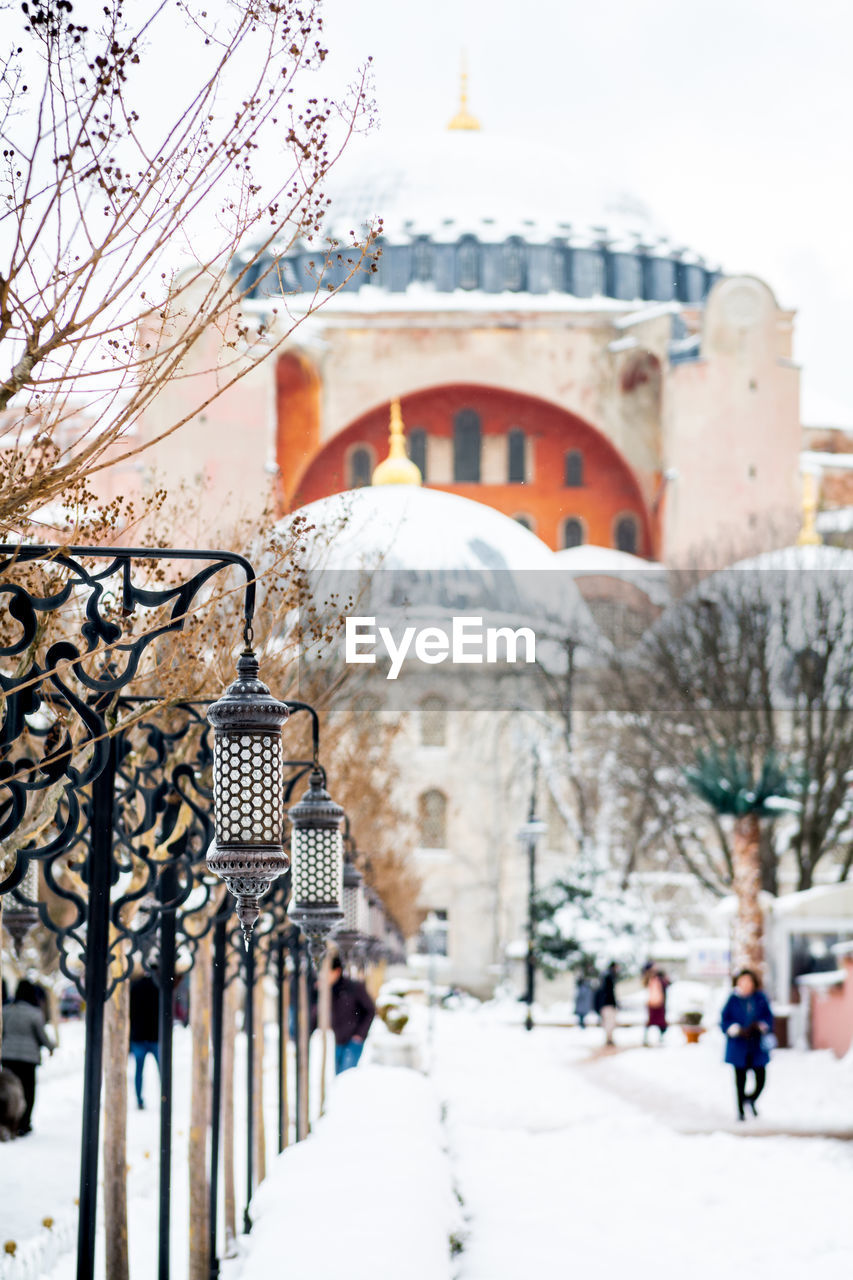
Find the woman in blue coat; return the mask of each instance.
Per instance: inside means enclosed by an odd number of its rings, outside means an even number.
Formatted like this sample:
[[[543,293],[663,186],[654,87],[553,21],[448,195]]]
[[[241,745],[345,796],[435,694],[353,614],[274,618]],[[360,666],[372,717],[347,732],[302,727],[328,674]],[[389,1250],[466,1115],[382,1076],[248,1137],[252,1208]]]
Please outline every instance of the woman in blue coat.
[[[745,1120],[745,1105],[749,1105],[753,1115],[757,1115],[756,1102],[764,1087],[769,1056],[764,1039],[773,1029],[773,1016],[767,996],[760,988],[757,977],[751,970],[743,969],[734,978],[734,989],[722,1010],[720,1026],[726,1035],[725,1061],[734,1067],[739,1121]],[[751,1070],[754,1076],[754,1086],[751,1094],[746,1092],[747,1073]]]

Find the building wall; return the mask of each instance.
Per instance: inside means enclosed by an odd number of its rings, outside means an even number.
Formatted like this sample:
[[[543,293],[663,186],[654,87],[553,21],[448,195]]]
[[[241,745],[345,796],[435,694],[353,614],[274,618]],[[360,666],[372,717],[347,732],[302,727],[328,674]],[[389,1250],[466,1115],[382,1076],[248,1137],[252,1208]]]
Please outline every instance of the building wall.
[[[209,506],[219,519],[227,509],[260,513],[268,502],[271,474],[277,472],[279,510],[286,509],[303,490],[317,451],[400,396],[405,403],[435,387],[476,386],[537,399],[584,424],[610,443],[635,483],[651,529],[651,553],[668,562],[686,561],[697,547],[735,543],[774,524],[781,539],[795,528],[799,509],[799,374],[791,359],[792,316],[778,307],[768,287],[749,276],[719,281],[704,308],[682,311],[678,321],[687,332],[701,333],[700,357],[671,362],[672,315],[654,312],[634,320],[635,308],[611,303],[585,309],[569,298],[564,309],[535,309],[528,297],[518,310],[472,311],[442,306],[440,297],[415,309],[385,309],[381,295],[371,294],[369,310],[356,294],[334,298],[287,341],[285,365],[274,355],[194,416],[190,410],[211,393],[234,355],[209,333],[140,423],[141,438],[151,438],[185,416],[190,420],[143,457],[144,476],[206,486]],[[516,515],[515,495],[494,484],[466,493]],[[340,463],[332,453],[328,493],[340,484]],[[609,545],[605,530],[590,535]],[[546,518],[553,531],[556,511]]]
[[[811,1047],[815,1049],[831,1049],[837,1057],[843,1057],[853,1045],[853,958],[846,957],[844,963],[846,978],[842,985],[811,993]]]
[[[734,278],[720,282],[711,293],[704,316],[700,360],[673,366],[667,380],[664,420],[664,466],[675,476],[666,487],[663,509],[663,541],[668,562],[684,560],[699,551],[719,564],[731,559],[759,537],[765,547],[792,541],[799,524],[799,453],[801,437],[799,414],[799,371],[791,360],[791,322],[789,314],[779,311],[768,287],[753,278]]]
[[[608,440],[578,417],[536,398],[477,385],[436,387],[403,398],[402,409],[407,431],[426,431],[426,483],[488,504],[509,516],[523,515],[531,529],[555,550],[564,545],[565,519],[580,520],[585,542],[615,547],[619,521],[628,521],[635,532],[635,547],[624,547],[641,555],[654,555],[654,528],[636,477]],[[389,405],[382,405],[331,438],[306,469],[292,500],[296,507],[354,485],[351,464],[354,450],[366,448],[372,458],[382,458],[387,451]],[[453,483],[453,435],[456,415],[474,410],[481,425],[481,483]],[[508,484],[509,432],[521,429],[525,439],[525,480]],[[575,453],[582,467],[581,484],[566,485],[566,454]]]

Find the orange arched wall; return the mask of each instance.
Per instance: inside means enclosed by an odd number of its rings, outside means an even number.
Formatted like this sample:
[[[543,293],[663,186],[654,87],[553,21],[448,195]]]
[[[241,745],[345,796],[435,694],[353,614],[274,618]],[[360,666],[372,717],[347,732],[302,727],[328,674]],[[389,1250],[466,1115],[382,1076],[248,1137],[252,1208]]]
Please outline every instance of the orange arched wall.
[[[431,437],[452,438],[454,415],[463,408],[475,409],[480,416],[483,438],[521,428],[532,442],[532,463],[529,483],[451,483],[427,485],[483,502],[510,516],[525,514],[532,517],[535,533],[554,549],[562,546],[562,524],[568,516],[582,520],[585,542],[610,547],[615,545],[615,523],[622,515],[634,515],[638,527],[637,554],[651,556],[655,551],[652,522],[634,473],[616,449],[588,423],[552,403],[508,391],[481,386],[449,385],[412,393],[402,399],[402,413],[407,433],[420,427]],[[379,461],[387,455],[389,404],[384,404],[359,418],[327,443],[309,464],[299,483],[290,507],[299,506],[348,488],[347,461],[354,446],[369,445]],[[565,453],[579,449],[584,463],[583,486],[569,488],[564,485]]]
[[[277,412],[276,459],[279,469],[279,498],[285,511],[299,477],[320,448],[320,380],[311,362],[303,355],[291,352],[280,357],[276,364],[276,404]]]

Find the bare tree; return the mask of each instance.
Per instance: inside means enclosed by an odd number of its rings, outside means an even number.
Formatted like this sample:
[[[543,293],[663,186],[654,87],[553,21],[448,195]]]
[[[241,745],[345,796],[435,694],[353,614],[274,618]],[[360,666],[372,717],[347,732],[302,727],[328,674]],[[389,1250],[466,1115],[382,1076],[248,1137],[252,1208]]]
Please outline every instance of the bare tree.
[[[609,696],[621,734],[624,786],[646,797],[668,845],[706,886],[717,893],[729,892],[736,878],[732,828],[721,817],[720,806],[705,807],[693,797],[686,775],[703,755],[724,759],[732,752],[747,775],[759,780],[768,759],[776,759],[788,774],[790,804],[777,806],[775,820],[768,819],[750,839],[759,841],[762,888],[776,894],[784,859],[792,862],[797,888],[809,888],[819,867],[845,879],[853,864],[853,808],[849,790],[853,759],[853,639],[849,577],[842,568],[787,569],[783,560],[767,562],[768,567],[734,568],[700,582],[692,578],[685,591],[632,650],[616,659]]]
[[[183,377],[186,357],[213,328],[219,335],[216,379],[178,421],[165,423],[158,438],[170,434],[284,342],[293,326],[287,315],[270,326],[247,315],[241,303],[296,241],[316,248],[315,293],[309,312],[329,292],[330,265],[338,283],[362,265],[364,246],[321,243],[325,177],[353,130],[369,121],[365,70],[340,101],[322,95],[322,23],[319,0],[222,0],[210,11],[195,0],[151,0],[132,6],[113,0],[80,16],[67,0],[26,0],[16,30],[7,14],[8,51],[0,67],[0,526],[20,530],[29,515],[52,500],[70,496],[96,472],[139,451],[134,426],[170,380]]]

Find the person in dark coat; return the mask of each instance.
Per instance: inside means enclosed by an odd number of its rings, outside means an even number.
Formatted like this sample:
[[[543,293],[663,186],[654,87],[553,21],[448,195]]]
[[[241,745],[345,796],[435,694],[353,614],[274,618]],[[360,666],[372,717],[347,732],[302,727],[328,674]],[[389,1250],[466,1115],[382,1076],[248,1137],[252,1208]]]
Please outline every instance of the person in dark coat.
[[[335,1068],[336,1074],[357,1066],[363,1050],[364,1042],[375,1014],[375,1005],[363,983],[347,977],[343,974],[342,963],[339,957],[334,957],[330,965],[329,978],[331,986],[331,1023],[335,1038]]]
[[[760,987],[755,973],[748,969],[743,969],[734,978],[734,988],[722,1011],[720,1025],[726,1036],[725,1061],[734,1068],[739,1121],[745,1120],[745,1105],[749,1106],[753,1115],[757,1116],[756,1103],[764,1087],[769,1054],[765,1039],[773,1028],[773,1014],[767,997]],[[752,1092],[747,1094],[747,1074],[753,1071],[754,1083]]]
[[[616,990],[616,982],[619,971],[618,964],[612,960],[601,977],[599,985],[595,995],[595,1011],[599,1014],[605,1034],[605,1046],[614,1046],[613,1032],[615,1028],[618,1005]]]
[[[13,1003],[4,1006],[3,1015],[2,1058],[4,1067],[19,1078],[24,1091],[25,1109],[18,1122],[18,1137],[32,1132],[31,1122],[36,1090],[36,1072],[41,1060],[41,1049],[46,1048],[52,1054],[55,1047],[46,1032],[40,988],[25,979],[19,982]]]
[[[135,1062],[135,1087],[138,1109],[145,1109],[142,1088],[145,1058],[151,1053],[159,1070],[159,1011],[160,991],[158,983],[151,976],[145,975],[131,981],[129,998],[130,1004],[130,1052]]]

